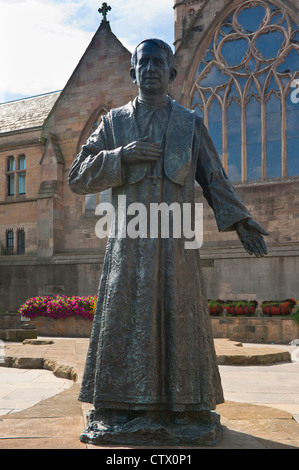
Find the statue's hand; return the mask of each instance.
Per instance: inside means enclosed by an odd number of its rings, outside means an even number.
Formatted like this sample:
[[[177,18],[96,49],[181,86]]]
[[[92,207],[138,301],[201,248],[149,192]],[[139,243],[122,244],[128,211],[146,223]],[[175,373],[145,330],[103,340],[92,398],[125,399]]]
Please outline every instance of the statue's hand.
[[[258,223],[253,220],[249,218],[241,221],[236,224],[235,228],[238,235],[243,245],[246,250],[250,255],[254,255],[258,257],[262,257],[267,254],[267,248],[263,236],[267,236],[270,234],[264,230]]]
[[[127,164],[133,164],[144,163],[145,161],[150,162],[156,162],[159,158],[162,151],[159,145],[151,143],[146,142],[147,137],[143,137],[141,140],[133,142],[122,148],[122,161]]]

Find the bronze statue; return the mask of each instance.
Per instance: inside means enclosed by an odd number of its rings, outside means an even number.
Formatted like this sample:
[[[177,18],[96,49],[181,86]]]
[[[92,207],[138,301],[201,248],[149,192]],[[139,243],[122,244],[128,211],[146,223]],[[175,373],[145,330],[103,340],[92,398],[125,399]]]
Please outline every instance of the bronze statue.
[[[81,436],[82,441],[94,444],[147,445],[215,445],[221,438],[220,416],[215,412],[216,405],[224,401],[211,328],[198,249],[185,249],[183,237],[153,237],[109,237],[108,240],[84,375],[79,400],[95,405],[88,415],[88,426]],[[131,76],[138,89],[138,97],[127,105],[109,112],[84,146],[71,167],[68,182],[72,191],[81,194],[93,193],[112,188],[112,201],[116,211],[115,228],[128,223],[129,215],[117,206],[118,196],[126,196],[126,203],[138,202],[147,207],[152,203],[194,203],[194,180],[201,185],[205,197],[212,208],[220,231],[236,230],[246,250],[256,256],[263,256],[268,252],[262,235],[268,235],[252,218],[234,191],[201,118],[195,112],[181,106],[167,95],[167,88],[177,75],[171,48],[161,40],[149,39],[139,44],[132,56]]]

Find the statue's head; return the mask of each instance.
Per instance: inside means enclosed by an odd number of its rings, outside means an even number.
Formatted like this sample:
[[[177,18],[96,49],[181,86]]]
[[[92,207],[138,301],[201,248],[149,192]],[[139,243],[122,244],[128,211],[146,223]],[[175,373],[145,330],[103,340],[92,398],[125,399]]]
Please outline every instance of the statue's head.
[[[132,55],[130,72],[133,82],[137,84],[138,88],[143,92],[149,94],[166,94],[168,85],[173,82],[177,74],[177,72],[174,66],[174,56],[172,50],[168,44],[159,39],[146,39],[137,45]]]

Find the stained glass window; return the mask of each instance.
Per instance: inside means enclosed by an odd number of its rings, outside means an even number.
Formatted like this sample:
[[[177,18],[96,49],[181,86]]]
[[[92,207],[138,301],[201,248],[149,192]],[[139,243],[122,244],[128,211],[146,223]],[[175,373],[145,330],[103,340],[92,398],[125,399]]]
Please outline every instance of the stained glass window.
[[[224,167],[233,181],[248,181],[299,175],[299,160],[298,156],[299,140],[299,28],[292,20],[286,11],[277,7],[270,1],[259,0],[255,1],[248,0],[241,3],[222,23],[215,31],[213,39],[199,65],[196,79],[191,90],[190,106],[201,114],[218,151],[222,158]]]

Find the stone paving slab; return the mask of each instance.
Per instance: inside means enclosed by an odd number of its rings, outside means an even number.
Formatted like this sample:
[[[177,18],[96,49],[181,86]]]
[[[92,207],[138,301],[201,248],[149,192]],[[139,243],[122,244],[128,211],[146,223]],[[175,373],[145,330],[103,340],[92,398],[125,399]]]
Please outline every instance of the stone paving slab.
[[[28,370],[12,368],[0,368],[0,415],[8,414],[20,410],[28,408],[38,403],[42,400],[57,394],[71,386],[72,382],[66,379],[57,379],[51,371],[34,369]]]
[[[217,338],[215,341],[215,347],[219,366],[220,365],[266,365],[281,362],[291,362],[291,355],[289,351],[272,347],[261,345],[249,346],[245,346],[240,342],[232,341],[228,339]]]
[[[85,426],[85,417],[86,411],[91,405],[81,403],[77,400],[89,341],[85,339],[55,338],[52,344],[42,345],[11,343],[5,346],[5,354],[15,358],[41,358],[56,361],[57,368],[62,365],[75,368],[77,372],[76,380],[70,388],[31,407],[21,411],[0,416],[0,449],[107,449],[107,447],[98,447],[82,444],[79,440],[79,436]],[[299,425],[287,411],[259,405],[227,401],[223,404],[218,406],[217,410],[220,414],[224,432],[222,441],[216,448],[223,449],[299,449]],[[215,339],[217,355],[234,356],[242,357],[242,352],[246,362],[246,356],[260,356],[264,354],[277,354],[284,349],[274,348],[269,352],[270,347],[256,346],[254,348],[238,346],[232,341]],[[108,448],[116,451],[116,448]]]
[[[38,362],[41,358],[45,358],[62,361],[63,364],[78,368],[78,375],[82,374],[88,348],[89,340],[84,338],[83,339],[71,338],[56,338],[51,340],[52,344],[41,345],[33,339],[31,344],[28,340],[24,343],[5,343],[5,356],[17,358],[30,358],[34,359]],[[215,341],[216,352],[219,364],[223,365],[238,364],[242,365],[265,364],[290,361],[291,357],[289,351],[272,347],[260,345],[254,345],[254,347],[244,346],[239,342],[232,341],[228,339],[217,338]]]
[[[299,425],[293,418],[291,414],[281,410],[264,406],[226,401],[223,405],[218,405],[217,410],[223,419],[226,419],[229,428],[235,427],[253,438],[257,438],[259,442],[269,448],[275,449],[284,448],[299,448]]]

